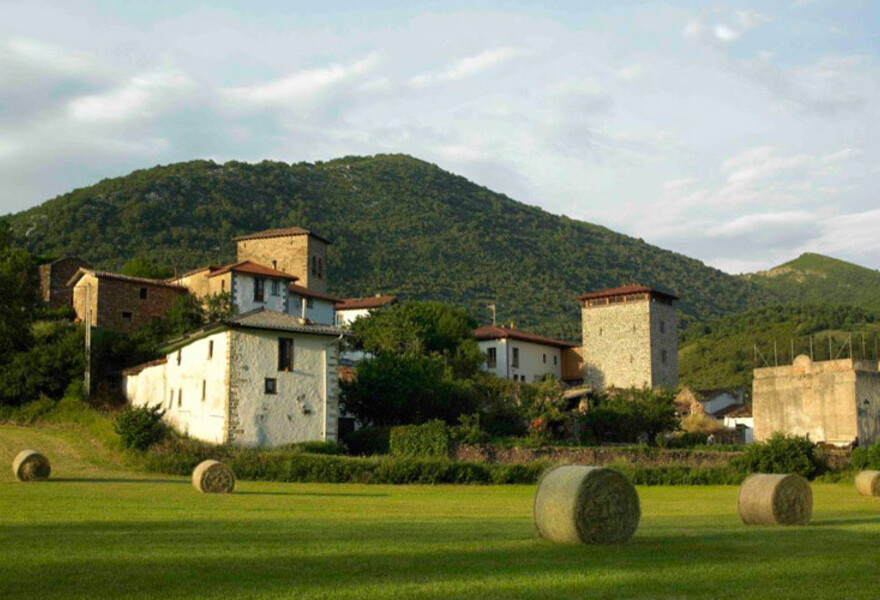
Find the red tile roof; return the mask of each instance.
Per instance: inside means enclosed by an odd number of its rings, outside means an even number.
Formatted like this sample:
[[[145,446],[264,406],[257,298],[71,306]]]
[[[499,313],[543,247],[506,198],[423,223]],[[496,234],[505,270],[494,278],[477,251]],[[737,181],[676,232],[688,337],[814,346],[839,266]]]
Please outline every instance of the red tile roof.
[[[484,325],[474,330],[473,335],[478,340],[504,339],[505,338],[562,348],[572,348],[577,346],[577,344],[526,332],[502,326]]]
[[[647,293],[667,298],[673,300],[679,300],[677,296],[642,285],[630,285],[614,288],[612,288],[584,294],[578,297],[579,301],[617,296],[621,296]]]
[[[89,273],[99,279],[110,279],[142,285],[149,285],[163,287],[177,290],[183,292],[189,291],[186,287],[171,283],[164,280],[129,276],[117,273],[93,270],[88,268],[80,268],[67,283],[68,286],[72,287],[80,280],[83,275]]]
[[[309,235],[318,239],[327,244],[332,244],[329,240],[321,236],[300,227],[291,227],[287,228],[283,228],[269,229],[236,237],[234,241],[240,241],[256,239],[263,239],[276,237],[280,237],[304,235]]]
[[[236,272],[281,279],[286,279],[290,281],[296,281],[299,277],[250,261],[244,261],[226,265],[212,269],[209,278],[229,272]]]
[[[291,293],[306,297],[312,297],[338,303],[340,299],[331,295],[318,292],[305,287],[294,284],[290,284],[288,288]]]
[[[337,303],[336,310],[346,310],[365,309],[378,308],[396,302],[397,297],[392,295],[377,295],[375,296],[356,298],[346,298]]]

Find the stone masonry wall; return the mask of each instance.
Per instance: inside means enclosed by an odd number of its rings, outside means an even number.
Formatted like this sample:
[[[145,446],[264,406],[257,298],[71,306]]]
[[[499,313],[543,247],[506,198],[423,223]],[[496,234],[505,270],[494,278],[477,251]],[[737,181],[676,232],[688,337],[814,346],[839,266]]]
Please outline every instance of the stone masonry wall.
[[[79,259],[71,257],[39,266],[39,295],[41,302],[52,308],[58,308],[71,305],[72,300],[72,289],[66,285],[80,267],[87,267],[86,263]]]
[[[97,296],[97,306],[96,317],[93,325],[117,331],[132,331],[147,325],[151,320],[163,317],[176,299],[187,292],[183,289],[179,289],[156,285],[105,278],[99,278],[97,288],[92,290],[93,296]],[[142,287],[147,289],[147,299],[141,299],[140,295]],[[130,320],[123,317],[123,312],[130,312],[132,316]]]
[[[679,367],[678,358],[677,315],[674,306],[669,305],[658,302],[652,302],[650,311],[651,319],[651,355],[652,359],[651,378],[651,386],[677,387],[678,382]]]
[[[650,302],[646,300],[633,300],[599,306],[582,308],[584,377],[587,384],[600,389],[611,387],[625,388],[651,385],[651,372],[652,368]]]
[[[248,260],[292,274],[299,278],[297,284],[321,293],[327,293],[328,266],[327,261],[327,245],[313,236],[307,235],[291,235],[268,238],[241,240],[237,242],[237,259],[241,261]],[[320,277],[312,271],[312,257],[321,260],[322,272]]]

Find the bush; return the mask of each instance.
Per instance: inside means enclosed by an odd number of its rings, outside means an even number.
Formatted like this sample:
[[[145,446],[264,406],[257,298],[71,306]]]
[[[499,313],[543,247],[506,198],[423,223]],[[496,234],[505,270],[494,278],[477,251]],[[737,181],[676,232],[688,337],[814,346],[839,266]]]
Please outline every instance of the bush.
[[[369,456],[389,453],[390,427],[370,427],[357,430],[347,435],[343,440],[348,449],[349,454],[353,456]]]
[[[851,456],[852,465],[855,469],[860,470],[869,469],[880,470],[880,441],[872,446],[864,447],[860,447],[853,449]]]
[[[775,473],[779,474],[794,473],[801,475],[809,479],[813,479],[828,470],[826,458],[821,449],[806,436],[788,436],[777,432],[772,435],[770,439],[765,442],[752,444],[746,447],[745,453],[741,456],[734,459],[732,464],[744,473]]]
[[[619,390],[595,396],[591,398],[588,412],[580,417],[582,443],[593,444],[605,442],[632,443],[656,440],[659,434],[674,430],[678,424],[675,413],[674,395],[670,390],[633,389]]]
[[[22,405],[18,407],[3,407],[3,411],[0,415],[0,421],[18,425],[32,425],[42,417],[51,412],[56,405],[55,401],[45,395],[41,395],[39,399]]]
[[[346,449],[342,444],[332,441],[311,441],[286,445],[277,449],[280,450],[287,450],[298,451],[312,454],[339,455],[346,453]]]
[[[664,466],[653,466],[649,467],[633,465],[629,463],[613,464],[613,468],[623,473],[636,485],[739,485],[747,476],[739,470],[731,466],[714,467]]]
[[[391,455],[399,457],[449,457],[451,442],[449,429],[443,421],[435,420],[421,425],[412,425],[393,427],[390,432],[389,449]]]
[[[707,444],[709,435],[705,432],[685,431],[679,434],[670,436],[662,435],[658,435],[656,441],[658,446],[662,448],[673,449],[681,449],[692,448]]]
[[[151,407],[128,407],[117,417],[114,428],[126,448],[141,451],[147,450],[150,446],[162,440],[167,433],[167,429],[162,420],[165,411],[158,406]]]

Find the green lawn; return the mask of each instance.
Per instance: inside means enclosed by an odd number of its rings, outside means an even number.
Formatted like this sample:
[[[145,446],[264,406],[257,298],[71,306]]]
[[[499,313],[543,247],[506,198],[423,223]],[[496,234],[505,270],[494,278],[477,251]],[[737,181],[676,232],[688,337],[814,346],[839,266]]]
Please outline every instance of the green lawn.
[[[736,487],[639,488],[643,510],[642,525],[629,545],[612,547],[562,547],[537,539],[529,512],[534,490],[531,486],[387,486],[288,484],[241,482],[233,496],[198,495],[185,479],[142,475],[114,464],[99,448],[69,432],[0,427],[0,458],[8,464],[22,444],[58,454],[51,482],[31,484],[14,483],[9,466],[0,469],[0,595],[4,598],[468,598],[756,598],[880,598],[880,502],[858,496],[850,485],[814,485],[816,510],[810,527],[793,529],[742,526],[735,514]]]

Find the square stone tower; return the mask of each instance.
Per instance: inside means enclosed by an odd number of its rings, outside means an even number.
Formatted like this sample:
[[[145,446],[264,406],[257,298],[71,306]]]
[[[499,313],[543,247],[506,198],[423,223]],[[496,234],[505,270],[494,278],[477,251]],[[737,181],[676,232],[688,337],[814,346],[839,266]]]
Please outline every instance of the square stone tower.
[[[673,387],[677,385],[678,373],[678,347],[676,310],[673,305],[678,297],[643,286],[635,285],[589,293],[579,297],[582,307],[584,381],[596,389],[639,387]]]
[[[297,284],[320,293],[327,293],[327,251],[330,241],[307,230],[297,227],[267,230],[235,238],[237,246],[237,261],[247,260],[285,272],[298,278]]]

